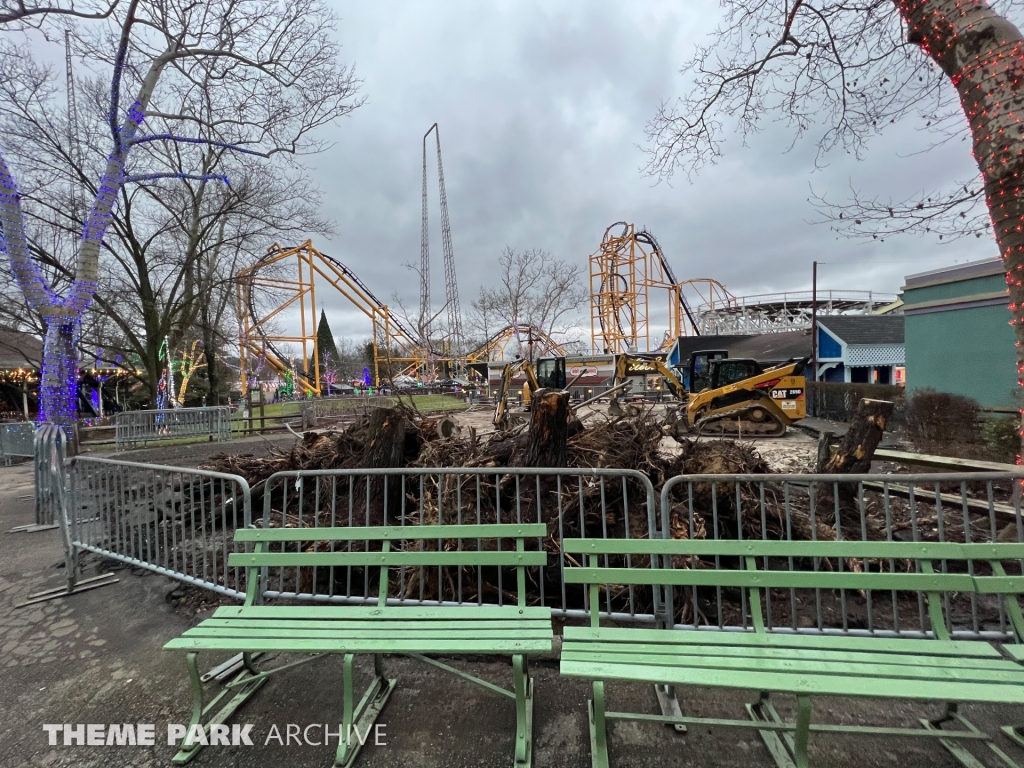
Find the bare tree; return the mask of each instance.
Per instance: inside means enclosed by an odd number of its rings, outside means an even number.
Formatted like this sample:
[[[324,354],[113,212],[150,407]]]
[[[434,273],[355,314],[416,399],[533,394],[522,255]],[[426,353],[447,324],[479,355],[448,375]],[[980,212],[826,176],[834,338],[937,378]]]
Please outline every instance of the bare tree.
[[[39,3],[23,0],[0,0],[0,24],[12,28],[38,26],[49,17],[64,17],[94,20],[107,18],[113,13],[120,0],[108,0],[104,1],[94,0],[67,0],[63,3]]]
[[[818,129],[819,156],[838,146],[861,158],[868,140],[889,125],[913,115],[921,116],[937,145],[968,133],[980,175],[949,190],[927,193],[898,202],[854,193],[851,201],[833,206],[822,196],[814,197],[819,209],[846,235],[877,238],[907,232],[931,232],[942,238],[984,234],[991,226],[1006,269],[1017,344],[1018,371],[1024,384],[1024,158],[1018,89],[1024,74],[1024,37],[1005,15],[1022,7],[1017,1],[999,3],[1003,16],[984,0],[870,0],[854,4],[793,0],[724,0],[726,16],[711,45],[700,47],[682,71],[693,79],[693,91],[672,104],[663,104],[648,126],[649,151],[647,172],[665,178],[680,170],[691,174],[721,155],[724,120],[733,121],[743,135],[757,130],[764,119],[773,118],[791,124],[797,137]],[[987,216],[979,209],[984,200]]]
[[[498,286],[483,288],[471,304],[469,326],[477,337],[489,338],[495,333],[509,326],[528,325],[540,330],[552,337],[566,337],[576,325],[574,314],[587,300],[589,295],[583,283],[583,267],[553,257],[550,253],[539,249],[519,251],[506,247],[498,261]]]
[[[338,48],[330,36],[334,18],[319,0],[301,0],[283,5],[267,0],[217,0],[200,4],[177,0],[153,4],[130,0],[113,11],[106,22],[73,30],[76,52],[93,64],[107,64],[113,73],[105,94],[108,149],[99,184],[87,166],[78,170],[76,181],[92,200],[76,222],[54,221],[60,205],[43,185],[28,187],[20,195],[4,161],[0,159],[0,222],[13,275],[31,307],[44,317],[47,328],[41,388],[42,417],[67,425],[73,418],[73,390],[81,319],[97,289],[102,251],[123,267],[127,286],[133,289],[147,324],[145,338],[132,340],[150,369],[162,341],[153,335],[168,326],[167,306],[179,320],[194,321],[201,308],[197,275],[202,254],[222,253],[217,218],[237,207],[240,196],[227,185],[246,157],[276,158],[319,151],[325,145],[310,133],[359,106],[352,71],[338,64]],[[35,182],[63,171],[74,153],[70,143],[44,139],[37,134],[65,135],[45,108],[46,72],[41,70],[29,81],[40,86],[11,94],[12,113],[51,152],[43,159],[28,158],[8,139],[5,153],[28,167],[25,178]],[[32,198],[33,215],[52,224],[82,227],[73,268],[66,270],[72,282],[62,296],[31,253],[21,200]],[[161,277],[162,286],[149,279],[149,268],[174,252],[182,253],[179,268]],[[38,111],[15,115],[22,101],[39,106]],[[4,66],[18,67],[26,58],[5,56]],[[123,93],[132,90],[138,95],[125,112]],[[129,340],[135,330],[122,318],[121,330]]]

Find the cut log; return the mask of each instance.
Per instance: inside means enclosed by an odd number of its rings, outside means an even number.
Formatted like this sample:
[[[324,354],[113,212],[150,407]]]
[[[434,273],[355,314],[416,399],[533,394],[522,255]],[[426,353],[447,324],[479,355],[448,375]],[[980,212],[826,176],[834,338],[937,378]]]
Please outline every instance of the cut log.
[[[818,472],[828,474],[850,474],[865,473],[869,471],[873,457],[894,407],[892,402],[869,399],[862,399],[858,404],[856,411],[847,431],[833,451],[819,449],[818,462]]]
[[[441,438],[452,438],[459,430],[459,426],[455,419],[450,416],[446,415],[437,417],[426,417],[419,421],[417,425],[421,435],[425,441],[429,441]]]
[[[523,466],[532,467],[566,467],[569,411],[569,392],[543,388],[536,391],[533,395],[530,427],[527,435],[528,443]]]

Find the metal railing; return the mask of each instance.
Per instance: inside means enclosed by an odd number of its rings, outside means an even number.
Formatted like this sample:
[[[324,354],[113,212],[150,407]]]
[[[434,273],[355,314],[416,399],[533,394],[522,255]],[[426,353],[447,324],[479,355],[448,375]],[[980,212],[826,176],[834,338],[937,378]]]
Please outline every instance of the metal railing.
[[[586,597],[582,589],[564,583],[561,541],[566,537],[650,537],[656,535],[655,493],[647,477],[637,471],[600,469],[444,468],[393,470],[334,470],[277,473],[264,486],[262,526],[310,528],[312,547],[316,528],[358,525],[416,525],[545,522],[549,533],[539,544],[550,554],[548,565],[529,571],[529,603],[551,607],[556,616],[586,616]],[[515,576],[496,569],[478,568],[402,568],[390,579],[396,590],[392,603],[503,605],[515,601]],[[359,568],[268,568],[262,589],[263,597],[350,603],[376,603],[376,583]],[[638,589],[622,592],[607,589],[602,613],[626,620],[652,621],[661,609],[657,596]],[[466,542],[448,543],[451,548],[467,548]],[[317,545],[335,552],[334,543]],[[350,550],[352,543],[336,544]]]
[[[0,459],[6,465],[11,465],[11,459],[17,457],[30,458],[34,457],[34,438],[36,426],[33,422],[20,422],[8,424],[0,424]]]
[[[227,566],[228,554],[245,550],[244,545],[234,543],[234,530],[251,524],[250,488],[243,478],[221,473],[88,457],[74,457],[68,464],[70,491],[67,504],[67,527],[74,548],[94,552],[227,595],[243,597],[245,593],[245,569]]]
[[[1024,541],[1024,523],[1021,516],[1021,475],[1008,473],[963,473],[955,474],[875,475],[695,475],[670,478],[660,494],[661,529],[676,539],[849,540],[960,542]],[[924,593],[809,589],[766,589],[764,621],[768,631],[832,634],[925,637],[932,635]],[[753,626],[745,590],[679,588],[664,601],[671,611],[661,618],[668,623],[686,629],[751,630]],[[943,593],[944,615],[952,637],[996,639],[1013,636],[1000,596]],[[906,570],[908,561],[849,559],[829,562],[815,557],[806,563],[781,558],[770,567],[792,570]],[[718,568],[721,558],[685,558],[672,566]],[[963,565],[942,561],[942,573]]]
[[[34,438],[33,454],[35,489],[35,509],[36,525],[53,525],[59,523],[67,485],[65,466],[67,447],[67,437],[63,430],[54,424],[44,423],[35,431]]]
[[[229,406],[214,406],[199,408],[186,408],[119,412],[114,418],[116,450],[134,447],[139,443],[176,439],[208,437],[219,440],[228,440],[231,436],[231,414]]]

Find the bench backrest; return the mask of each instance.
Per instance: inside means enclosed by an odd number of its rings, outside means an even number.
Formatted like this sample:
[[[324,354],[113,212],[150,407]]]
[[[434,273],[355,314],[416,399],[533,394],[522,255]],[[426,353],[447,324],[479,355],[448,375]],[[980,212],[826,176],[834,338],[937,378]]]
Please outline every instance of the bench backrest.
[[[537,539],[547,535],[547,526],[542,524],[417,525],[353,527],[238,529],[234,541],[254,544],[253,552],[229,554],[228,566],[247,567],[247,588],[245,605],[251,605],[259,600],[260,569],[271,567],[380,567],[379,605],[386,605],[388,589],[388,569],[394,567],[516,567],[518,604],[525,608],[526,592],[526,567],[546,565],[545,551],[526,551],[526,539]],[[315,551],[267,551],[268,545],[288,542],[311,544],[317,542],[365,543],[366,550]],[[443,541],[474,540],[477,549],[444,550]],[[502,539],[515,541],[515,550],[482,550],[483,541],[495,541],[498,547]],[[437,542],[437,550],[424,549],[424,542]],[[371,550],[369,542],[381,542],[381,550]],[[404,546],[407,541],[418,547],[410,550]]]
[[[761,610],[760,589],[799,588],[905,591],[923,592],[928,596],[929,621],[937,638],[948,639],[939,596],[944,591],[1003,595],[1007,613],[1019,641],[1024,642],[1024,618],[1015,596],[1024,593],[1024,576],[1008,576],[1001,561],[1024,559],[1024,543],[953,543],[869,541],[782,541],[703,539],[644,540],[566,539],[563,545],[565,553],[587,556],[587,566],[565,567],[564,582],[590,585],[591,624],[598,625],[597,601],[599,584],[631,585],[732,587],[748,590],[754,631],[765,631]],[[909,560],[917,562],[916,572],[907,573],[847,570],[768,570],[769,558],[827,560]],[[988,562],[992,576],[979,576],[972,573],[945,573],[934,564],[938,561]],[[653,568],[625,568],[602,565],[610,556],[651,555]],[[737,568],[720,562],[716,568],[671,567],[672,557],[691,557],[690,565],[696,566],[696,558],[736,558]]]

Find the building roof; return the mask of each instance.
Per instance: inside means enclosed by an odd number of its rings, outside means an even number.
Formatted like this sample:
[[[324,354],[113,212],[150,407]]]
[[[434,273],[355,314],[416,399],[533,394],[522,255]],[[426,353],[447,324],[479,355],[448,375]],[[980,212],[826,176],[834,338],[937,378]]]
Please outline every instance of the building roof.
[[[34,335],[5,328],[0,328],[0,369],[34,368],[38,369],[41,365],[43,346],[42,340]]]
[[[737,358],[753,358],[761,362],[780,362],[796,358],[810,357],[812,350],[812,338],[809,329],[767,334],[752,337],[729,346],[729,356]]]
[[[700,336],[679,336],[671,352],[678,352],[678,365],[687,365],[692,352],[715,350],[730,350],[730,356],[734,356],[731,352],[731,346],[738,343],[755,337],[751,335],[704,335]]]
[[[992,258],[948,266],[943,268],[905,276],[904,290],[988,276],[1005,272],[1005,268],[1000,258]]]
[[[863,316],[829,316],[818,319],[818,323],[832,334],[847,344],[854,345],[904,344],[904,317],[900,315],[865,315]]]

